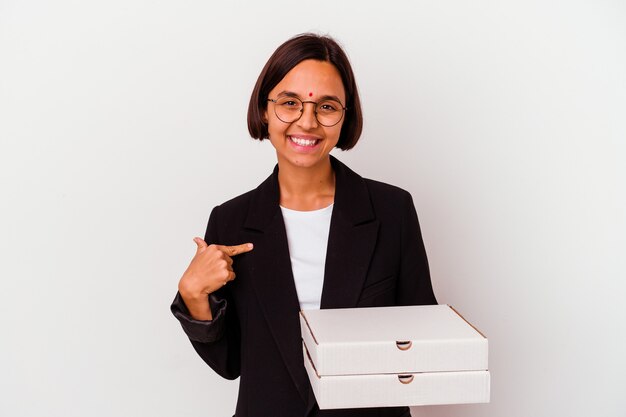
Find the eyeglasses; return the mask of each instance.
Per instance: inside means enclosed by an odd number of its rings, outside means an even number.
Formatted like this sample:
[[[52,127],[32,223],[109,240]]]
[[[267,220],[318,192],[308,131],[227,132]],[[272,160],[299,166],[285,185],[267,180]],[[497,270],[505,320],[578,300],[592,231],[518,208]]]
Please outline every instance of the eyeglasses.
[[[275,99],[266,99],[274,104],[274,111],[278,119],[286,123],[292,123],[300,119],[303,115],[305,103],[310,103],[314,105],[314,113],[319,124],[326,127],[331,127],[336,125],[342,120],[344,113],[347,108],[342,105],[339,101],[332,99],[326,99],[320,102],[308,101],[303,101],[295,97],[289,96],[286,96]]]

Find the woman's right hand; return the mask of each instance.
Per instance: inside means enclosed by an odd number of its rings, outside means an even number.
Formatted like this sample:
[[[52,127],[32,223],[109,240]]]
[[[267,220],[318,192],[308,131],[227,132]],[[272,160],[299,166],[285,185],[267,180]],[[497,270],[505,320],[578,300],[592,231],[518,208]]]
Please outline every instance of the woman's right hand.
[[[249,243],[233,246],[209,245],[202,239],[198,237],[193,239],[197,246],[197,252],[179,282],[178,289],[192,317],[197,320],[211,320],[212,316],[208,299],[208,295],[222,287],[229,281],[235,279],[235,274],[232,267],[233,261],[232,257],[253,250],[253,245]]]

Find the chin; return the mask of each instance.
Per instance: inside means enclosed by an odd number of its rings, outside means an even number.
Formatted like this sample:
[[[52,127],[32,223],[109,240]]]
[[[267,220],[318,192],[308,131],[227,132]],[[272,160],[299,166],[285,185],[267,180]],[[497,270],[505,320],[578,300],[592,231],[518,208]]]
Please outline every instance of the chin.
[[[292,155],[285,158],[280,158],[285,162],[294,166],[301,168],[310,168],[325,162],[325,161],[329,160],[329,155],[296,155]]]

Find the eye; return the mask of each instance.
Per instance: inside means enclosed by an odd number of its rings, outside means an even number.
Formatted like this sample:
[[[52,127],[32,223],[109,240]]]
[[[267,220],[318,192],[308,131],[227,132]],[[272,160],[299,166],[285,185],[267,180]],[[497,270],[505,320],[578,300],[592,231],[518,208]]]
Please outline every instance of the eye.
[[[277,104],[283,107],[289,108],[292,107],[298,107],[300,106],[300,102],[296,99],[288,97],[280,98],[277,102]]]
[[[341,108],[340,104],[336,102],[332,101],[327,101],[320,103],[318,106],[318,111],[325,113],[331,113],[339,111]]]

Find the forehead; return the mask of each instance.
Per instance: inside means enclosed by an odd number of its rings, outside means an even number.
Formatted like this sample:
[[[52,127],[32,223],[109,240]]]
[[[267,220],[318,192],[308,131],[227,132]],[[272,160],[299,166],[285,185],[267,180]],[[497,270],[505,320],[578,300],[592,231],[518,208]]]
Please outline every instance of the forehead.
[[[271,93],[278,93],[282,91],[293,91],[301,97],[309,97],[311,92],[313,98],[326,95],[339,97],[343,101],[345,101],[345,92],[340,73],[334,65],[326,61],[306,60],[301,62],[289,71],[285,76],[274,88]]]

